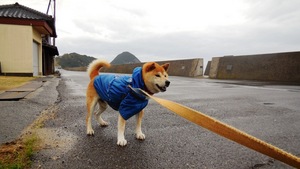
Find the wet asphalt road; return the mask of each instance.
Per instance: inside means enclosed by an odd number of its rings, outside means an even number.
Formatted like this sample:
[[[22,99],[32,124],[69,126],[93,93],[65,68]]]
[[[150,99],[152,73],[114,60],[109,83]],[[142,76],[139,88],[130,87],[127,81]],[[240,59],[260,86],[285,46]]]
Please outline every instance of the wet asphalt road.
[[[111,124],[104,128],[97,125],[93,118],[93,127],[95,131],[95,137],[86,137],[85,118],[86,113],[85,100],[85,91],[89,80],[86,72],[78,72],[62,71],[62,78],[57,88],[60,98],[55,118],[47,121],[43,130],[46,148],[35,154],[33,168],[152,168],[222,168],[226,169],[239,168],[290,168],[289,166],[224,138],[191,123],[151,101],[145,110],[145,115],[143,121],[143,130],[146,137],[145,141],[136,140],[134,135],[135,125],[135,118],[128,119],[126,130],[126,138],[129,144],[125,147],[117,147],[117,113],[109,107],[102,117]],[[274,145],[295,155],[300,156],[300,86],[267,85],[259,82],[231,81],[223,81],[177,77],[170,77],[171,84],[166,93],[157,94],[156,96],[174,101],[202,112]]]

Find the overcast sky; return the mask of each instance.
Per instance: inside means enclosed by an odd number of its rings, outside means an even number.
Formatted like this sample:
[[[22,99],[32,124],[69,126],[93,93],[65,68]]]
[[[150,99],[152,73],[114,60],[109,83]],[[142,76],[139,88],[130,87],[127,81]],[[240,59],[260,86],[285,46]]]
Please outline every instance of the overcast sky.
[[[300,0],[88,0],[84,1],[80,0],[56,0],[57,12],[56,28],[58,36],[56,42],[60,55],[73,52],[105,59],[110,61],[116,56],[124,51],[128,51],[132,53],[142,61],[151,61],[193,58],[204,58],[205,63],[213,57],[228,55],[240,55],[281,52],[296,51],[300,51]],[[1,0],[0,4],[11,4],[18,2],[22,5],[32,8],[41,12],[46,12],[49,0]],[[53,14],[53,7],[50,14]]]

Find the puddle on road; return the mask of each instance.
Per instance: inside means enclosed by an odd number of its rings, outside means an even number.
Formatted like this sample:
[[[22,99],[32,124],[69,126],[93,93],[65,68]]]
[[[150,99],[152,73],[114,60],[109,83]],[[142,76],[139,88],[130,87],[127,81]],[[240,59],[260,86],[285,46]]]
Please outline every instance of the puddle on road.
[[[85,96],[86,94],[86,87],[84,87],[77,83],[71,80],[66,80],[65,83],[72,92],[69,93],[76,96]]]
[[[226,88],[235,88],[235,86],[231,85],[224,85],[221,87]]]
[[[266,102],[262,104],[266,105],[274,105],[276,103],[272,103]]]

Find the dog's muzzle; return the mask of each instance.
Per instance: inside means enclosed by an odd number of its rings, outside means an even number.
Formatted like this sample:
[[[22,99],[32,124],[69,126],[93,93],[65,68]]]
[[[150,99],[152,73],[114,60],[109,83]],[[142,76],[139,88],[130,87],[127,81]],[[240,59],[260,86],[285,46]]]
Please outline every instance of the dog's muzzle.
[[[168,87],[169,87],[170,83],[170,81],[168,79],[165,83],[165,86]]]
[[[170,83],[170,81],[166,80],[165,83],[166,84],[162,87],[157,84],[156,83],[157,88],[161,91],[159,92],[164,92],[168,89],[166,88],[169,87]]]

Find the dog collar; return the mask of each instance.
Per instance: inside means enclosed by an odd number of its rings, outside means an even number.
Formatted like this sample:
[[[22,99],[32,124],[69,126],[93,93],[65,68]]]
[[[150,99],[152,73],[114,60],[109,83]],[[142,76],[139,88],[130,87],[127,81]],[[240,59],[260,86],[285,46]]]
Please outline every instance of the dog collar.
[[[132,86],[128,85],[128,87],[132,90],[130,90],[132,95],[136,98],[142,100],[148,100],[149,98],[147,95],[142,92],[142,89],[138,88],[133,88]]]

